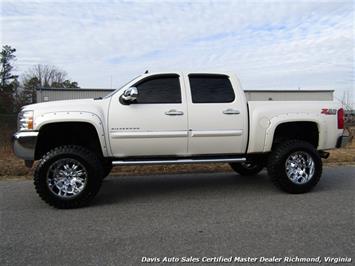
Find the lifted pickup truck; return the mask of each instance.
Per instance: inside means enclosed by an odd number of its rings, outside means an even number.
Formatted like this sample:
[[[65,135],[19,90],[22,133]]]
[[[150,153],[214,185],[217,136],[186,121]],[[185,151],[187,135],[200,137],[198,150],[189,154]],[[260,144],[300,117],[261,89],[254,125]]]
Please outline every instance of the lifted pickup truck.
[[[104,98],[50,102],[24,106],[18,116],[18,132],[13,135],[13,147],[16,155],[24,159],[27,166],[31,167],[35,160],[40,160],[35,170],[34,179],[35,188],[41,198],[49,204],[58,208],[75,208],[87,204],[98,192],[103,178],[108,175],[113,165],[173,164],[182,163],[229,163],[232,168],[241,175],[255,175],[266,167],[273,183],[284,191],[291,193],[302,193],[310,191],[319,181],[322,171],[321,157],[326,158],[329,154],[325,150],[341,147],[347,140],[343,135],[344,121],[344,111],[334,101],[247,101],[237,77],[229,73],[190,73],[149,73],[139,76]]]

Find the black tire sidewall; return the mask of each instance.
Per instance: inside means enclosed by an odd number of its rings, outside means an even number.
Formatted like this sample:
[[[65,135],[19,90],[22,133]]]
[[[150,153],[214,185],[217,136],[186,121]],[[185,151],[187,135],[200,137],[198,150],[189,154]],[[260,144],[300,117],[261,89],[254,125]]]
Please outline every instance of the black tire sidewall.
[[[111,161],[105,161],[104,159],[103,164],[103,177],[101,178],[105,179],[111,172],[113,167],[113,165]]]

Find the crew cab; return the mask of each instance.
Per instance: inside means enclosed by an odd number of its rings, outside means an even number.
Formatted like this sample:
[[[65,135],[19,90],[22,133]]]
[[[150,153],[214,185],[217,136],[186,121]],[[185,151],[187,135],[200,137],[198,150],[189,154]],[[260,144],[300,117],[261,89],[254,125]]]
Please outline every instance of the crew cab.
[[[255,175],[266,167],[269,175],[276,186],[289,193],[302,193],[310,191],[318,182],[322,173],[322,162],[321,157],[326,158],[329,154],[326,150],[342,147],[346,142],[348,136],[343,136],[344,126],[344,111],[335,101],[271,101],[266,99],[262,101],[247,101],[246,96],[237,77],[231,73],[175,72],[167,73],[146,73],[137,77],[104,98],[60,101],[35,104],[24,106],[18,116],[18,130],[13,137],[13,148],[16,155],[25,160],[26,165],[31,167],[34,161],[39,160],[34,175],[34,183],[36,191],[45,202],[57,208],[75,208],[89,203],[99,191],[103,178],[107,176],[114,165],[176,164],[181,163],[228,163],[240,175]]]

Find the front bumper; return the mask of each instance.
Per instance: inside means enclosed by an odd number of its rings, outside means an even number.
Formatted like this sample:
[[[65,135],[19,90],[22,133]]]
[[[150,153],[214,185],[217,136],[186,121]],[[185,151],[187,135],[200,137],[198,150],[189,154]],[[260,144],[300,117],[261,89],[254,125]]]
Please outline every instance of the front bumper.
[[[26,161],[34,161],[35,155],[35,149],[39,132],[31,131],[33,132],[16,132],[12,137],[12,144],[13,150],[16,156],[25,160]]]
[[[351,140],[351,136],[349,135],[342,135],[344,136],[340,136],[337,141],[336,146],[336,148],[342,148],[347,145],[350,141]]]

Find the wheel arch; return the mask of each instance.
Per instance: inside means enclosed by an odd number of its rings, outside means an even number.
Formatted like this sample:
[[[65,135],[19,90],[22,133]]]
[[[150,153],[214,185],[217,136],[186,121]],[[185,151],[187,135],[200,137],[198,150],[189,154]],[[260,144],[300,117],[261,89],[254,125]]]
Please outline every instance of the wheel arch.
[[[270,152],[274,146],[284,140],[289,140],[296,139],[305,141],[313,145],[316,149],[321,146],[325,138],[326,131],[324,126],[320,119],[314,117],[308,116],[308,117],[303,114],[302,118],[298,116],[292,117],[294,118],[287,117],[287,119],[280,117],[276,117],[270,120],[270,125],[266,132],[264,147],[264,152]]]
[[[59,112],[55,113],[51,113],[45,114],[35,120],[35,127],[39,132],[35,152],[35,160],[40,159],[44,152],[49,149],[59,145],[76,144],[80,144],[96,152],[99,152],[99,155],[105,157],[109,156],[104,131],[103,123],[99,117],[93,113],[81,112]]]

